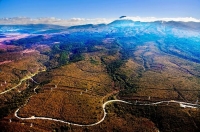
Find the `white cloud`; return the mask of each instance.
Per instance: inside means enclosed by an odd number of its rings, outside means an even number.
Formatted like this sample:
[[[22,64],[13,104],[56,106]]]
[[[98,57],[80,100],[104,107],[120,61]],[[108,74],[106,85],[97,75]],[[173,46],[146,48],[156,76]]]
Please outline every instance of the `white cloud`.
[[[123,19],[129,19],[135,21],[147,22],[162,21],[175,21],[190,22],[200,22],[200,19],[198,19],[191,17],[185,17],[171,18],[163,18],[149,17],[142,17],[136,16],[138,17],[126,17]]]
[[[64,19],[58,19],[53,17],[51,18],[40,18],[34,19],[23,17],[16,17],[14,18],[1,18],[0,20],[0,24],[6,24],[10,25],[13,24],[51,24],[67,26],[81,25],[86,24],[94,24],[109,23],[113,21],[114,19],[97,18],[93,19],[78,18]]]
[[[99,18],[91,19],[80,18],[62,19],[58,19],[53,17],[47,18],[39,18],[35,19],[24,17],[16,17],[12,18],[0,18],[0,24],[51,24],[67,26],[81,25],[86,24],[99,24],[104,23],[106,24],[111,22],[115,20],[117,19],[114,19]],[[122,19],[130,19],[134,21],[148,22],[159,21],[180,21],[187,22],[191,21],[196,22],[200,22],[200,19],[192,18],[193,17],[177,18],[165,18],[147,17],[142,17],[136,16],[138,17],[126,17]]]

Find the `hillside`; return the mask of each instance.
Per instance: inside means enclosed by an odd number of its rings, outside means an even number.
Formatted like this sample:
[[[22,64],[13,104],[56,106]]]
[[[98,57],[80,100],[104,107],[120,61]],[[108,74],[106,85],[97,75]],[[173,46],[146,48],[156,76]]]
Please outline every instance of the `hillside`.
[[[0,25],[0,103],[1,101],[0,110],[1,115],[0,126],[1,130],[6,131],[12,131],[16,130],[25,131],[103,131],[151,131],[149,132],[160,131],[164,132],[173,131],[200,131],[200,102],[199,104],[200,92],[200,23],[188,22],[164,22],[160,21],[150,22],[142,22],[122,19],[114,21],[109,24],[92,25],[92,24],[68,27],[53,25]]]

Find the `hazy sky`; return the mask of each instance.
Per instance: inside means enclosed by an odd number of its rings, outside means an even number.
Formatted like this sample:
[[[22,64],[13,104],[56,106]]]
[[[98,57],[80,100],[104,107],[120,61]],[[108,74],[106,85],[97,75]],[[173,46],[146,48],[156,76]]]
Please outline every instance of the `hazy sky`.
[[[9,17],[29,17],[33,18],[44,17],[53,17],[65,19],[74,18],[117,18],[122,15],[132,16],[149,17],[192,17],[200,19],[200,0],[0,0],[0,18]]]

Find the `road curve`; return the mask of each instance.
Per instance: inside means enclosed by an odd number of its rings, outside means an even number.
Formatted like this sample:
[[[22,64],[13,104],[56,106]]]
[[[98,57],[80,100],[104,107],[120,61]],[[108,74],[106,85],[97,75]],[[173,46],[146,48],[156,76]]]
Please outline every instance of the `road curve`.
[[[14,114],[16,118],[23,120],[35,120],[33,119],[47,120],[59,122],[72,125],[77,126],[94,126],[99,124],[104,121],[105,117],[106,117],[107,113],[105,109],[106,105],[108,105],[108,104],[117,102],[129,104],[138,106],[141,105],[139,106],[152,105],[157,105],[163,103],[176,103],[180,104],[180,108],[181,107],[187,108],[185,107],[192,108],[200,108],[200,105],[196,104],[189,103],[185,102],[176,101],[174,100],[166,101],[162,101],[153,103],[139,104],[134,104],[126,101],[120,100],[108,100],[110,101],[106,101],[102,106],[103,110],[103,115],[102,119],[95,123],[89,124],[80,124],[69,122],[66,121],[53,118],[45,117],[39,117],[33,116],[25,118],[18,116],[18,114],[17,114],[20,109],[20,108],[17,109]],[[27,102],[24,106],[29,102],[27,100]]]
[[[17,114],[20,109],[20,108],[17,109],[14,114],[16,118],[23,120],[32,120],[34,119],[47,120],[59,122],[72,125],[77,126],[93,126],[97,125],[104,121],[105,117],[106,117],[107,113],[105,109],[106,105],[111,104],[109,103],[120,102],[128,104],[132,104],[132,103],[121,100],[110,100],[106,102],[102,105],[104,115],[103,115],[102,119],[95,123],[90,124],[86,124],[86,125],[85,124],[81,124],[73,123],[62,120],[52,118],[44,117],[37,117],[33,116],[26,118],[19,117]]]
[[[46,71],[44,70],[41,71],[37,71],[36,73],[32,74],[28,75],[30,76],[25,76],[25,77],[21,79],[17,85],[11,88],[0,93],[0,95],[4,94],[14,89],[15,89],[22,84],[22,82],[27,80],[30,79],[34,82],[38,84],[36,81],[31,78],[33,77],[40,72]]]

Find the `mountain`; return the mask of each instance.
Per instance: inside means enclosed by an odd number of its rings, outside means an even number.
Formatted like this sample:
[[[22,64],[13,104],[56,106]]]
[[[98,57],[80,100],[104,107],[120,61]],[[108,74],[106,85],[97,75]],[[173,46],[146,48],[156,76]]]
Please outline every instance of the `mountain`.
[[[124,19],[120,19],[107,24],[90,24],[73,26],[69,27],[45,24],[13,25],[0,25],[0,107],[0,127],[2,131],[12,131],[16,128],[19,131],[95,131],[161,131],[165,132],[174,131],[199,131],[200,117],[199,104],[200,92],[200,38],[199,23],[191,22],[160,21],[148,22],[135,21]]]
[[[200,23],[192,22],[176,22],[172,21],[166,22],[161,21],[149,22],[143,22],[121,19],[120,20],[116,20],[106,25],[106,24],[93,25],[91,24],[84,25],[74,26],[68,28],[63,26],[51,25],[40,24],[22,25],[0,25],[0,33],[4,34],[7,33],[16,33],[39,34],[50,34],[55,33],[58,35],[52,35],[52,39],[56,41],[64,41],[64,39],[75,38],[73,37],[78,36],[81,38],[88,39],[93,36],[99,36],[100,38],[105,37],[114,38],[118,40],[126,48],[134,46],[137,43],[141,43],[153,41],[161,42],[163,43],[162,48],[165,52],[169,52],[178,56],[184,58],[190,59],[196,62],[200,62],[199,54],[200,48],[199,44],[200,42],[200,36],[199,29]],[[63,38],[63,34],[67,34],[67,38]],[[129,40],[132,44],[126,45]],[[62,40],[57,39],[62,37]],[[175,48],[178,52],[175,52]],[[41,42],[49,41],[46,40]],[[173,50],[170,48],[173,47]],[[35,42],[30,42],[33,43]]]
[[[65,31],[68,28],[64,26],[55,25],[45,24],[26,24],[28,25],[24,24],[26,25],[0,25],[0,33],[20,33],[35,34],[53,33],[56,33]]]
[[[116,20],[112,22],[109,24],[107,25],[111,26],[115,26],[117,27],[124,26],[134,26],[135,23],[138,23],[131,20],[125,20],[121,19],[123,20]]]
[[[98,25],[90,24],[85,24],[87,25],[82,25],[72,26],[67,29],[85,29],[96,28],[100,28],[106,26],[106,24],[96,24]]]

